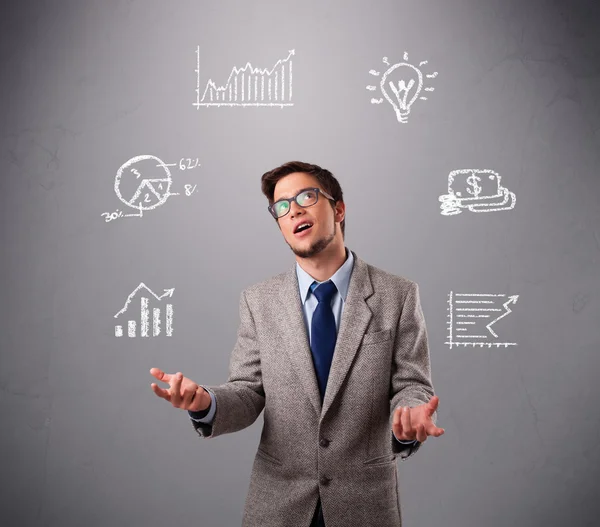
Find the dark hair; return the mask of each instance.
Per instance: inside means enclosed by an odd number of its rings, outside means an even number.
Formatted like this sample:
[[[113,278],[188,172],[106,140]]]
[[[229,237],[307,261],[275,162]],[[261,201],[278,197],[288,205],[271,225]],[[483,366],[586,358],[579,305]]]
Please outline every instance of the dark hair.
[[[268,200],[271,206],[274,202],[274,192],[277,182],[284,177],[290,174],[298,172],[305,173],[315,177],[324,191],[331,195],[335,201],[328,200],[334,210],[336,201],[343,201],[343,193],[340,184],[331,172],[316,165],[298,161],[290,161],[263,174],[261,178],[261,190]],[[345,234],[345,217],[340,224],[343,238]]]

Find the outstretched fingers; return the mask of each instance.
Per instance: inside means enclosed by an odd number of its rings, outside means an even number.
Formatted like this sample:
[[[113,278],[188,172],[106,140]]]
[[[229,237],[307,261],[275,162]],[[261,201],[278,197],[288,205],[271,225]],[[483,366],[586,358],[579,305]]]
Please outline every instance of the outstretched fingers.
[[[151,383],[151,387],[154,393],[158,396],[170,402],[171,400],[170,394],[169,391],[160,387],[155,383]]]
[[[150,374],[154,376],[157,379],[166,383],[168,383],[171,381],[172,375],[165,372],[159,369],[159,368],[154,367],[150,369]]]
[[[431,421],[428,423],[427,430],[427,435],[438,437],[444,434],[445,430],[445,429],[438,427]]]
[[[439,404],[439,397],[435,394],[430,400],[428,404],[428,412],[429,417],[426,429],[427,434],[433,436],[438,437],[442,435],[445,431],[444,429],[436,426],[431,419],[431,417],[438,408]]]
[[[402,440],[411,440],[415,439],[415,429],[413,429],[409,408],[400,406],[395,410],[392,423],[394,433],[397,439]]]
[[[392,425],[393,432],[397,439],[402,439],[403,431],[401,420],[401,406],[395,409],[393,416]]]
[[[171,402],[173,406],[180,407],[182,402],[181,387],[183,376],[182,372],[178,372],[173,376],[173,380],[171,386]]]
[[[156,378],[157,380],[169,383],[171,375],[159,369],[159,368],[154,367],[150,369],[150,374]],[[151,388],[156,395],[168,401],[172,400],[171,399],[169,391],[160,387],[155,383],[151,383]]]
[[[429,401],[427,405],[428,414],[431,416],[437,410],[439,403],[439,397],[435,394]]]
[[[403,429],[405,435],[407,440],[415,439],[415,435],[416,430],[414,428],[413,423],[411,417],[411,409],[408,407],[402,407],[401,414],[401,421]]]

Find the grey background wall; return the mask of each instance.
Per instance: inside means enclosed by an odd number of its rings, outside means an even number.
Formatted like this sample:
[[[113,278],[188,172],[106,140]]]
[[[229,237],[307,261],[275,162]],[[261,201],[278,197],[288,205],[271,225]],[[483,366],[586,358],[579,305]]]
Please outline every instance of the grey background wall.
[[[186,415],[151,393],[149,368],[180,371],[201,384],[224,383],[237,330],[240,290],[293,266],[294,258],[269,214],[259,185],[262,173],[293,158],[330,168],[343,187],[347,209],[346,245],[371,264],[418,282],[429,332],[433,383],[440,400],[438,424],[447,430],[442,438],[430,438],[416,456],[398,466],[405,526],[590,526],[598,524],[600,351],[600,181],[598,174],[600,135],[600,10],[597,3],[501,0],[251,2],[158,1],[28,2],[3,6],[0,21],[0,178],[1,215],[0,447],[3,471],[0,496],[1,524],[39,526],[196,524],[209,527],[239,525],[262,420],[240,432],[211,441],[199,440]],[[293,51],[293,107],[195,107],[199,49],[201,92],[209,79],[223,85],[234,66],[270,67]],[[190,157],[199,167],[182,170],[172,165],[172,191],[181,193],[139,217],[110,218],[105,212],[136,212],[116,197],[115,180],[119,166],[145,153],[171,164]],[[497,342],[514,342],[512,346],[451,346],[447,344],[449,292],[519,295],[509,314],[496,324]],[[494,169],[517,200],[513,209],[442,216],[439,197],[447,193],[450,171],[469,168]],[[141,281],[159,295],[173,287],[172,296],[151,305],[173,304],[173,335],[141,338],[115,337],[115,315]],[[427,100],[415,100],[407,124],[399,123],[390,103],[370,104],[375,76],[368,73],[402,61],[405,51],[409,61],[438,76],[425,79]],[[131,170],[122,192],[132,192]]]

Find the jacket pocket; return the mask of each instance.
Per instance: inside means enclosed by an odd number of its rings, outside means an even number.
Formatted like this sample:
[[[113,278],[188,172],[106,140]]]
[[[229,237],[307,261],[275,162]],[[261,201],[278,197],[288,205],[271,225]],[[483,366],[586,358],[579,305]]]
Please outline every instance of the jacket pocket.
[[[283,462],[274,457],[269,454],[260,447],[257,450],[257,455],[268,462],[270,462],[279,466],[283,466]]]
[[[391,463],[396,460],[397,455],[392,453],[393,454],[386,454],[382,456],[378,456],[367,460],[362,463],[365,465],[375,465],[386,464]]]
[[[363,335],[362,344],[364,345],[369,344],[386,341],[391,339],[391,329],[385,329],[383,330],[366,333]]]

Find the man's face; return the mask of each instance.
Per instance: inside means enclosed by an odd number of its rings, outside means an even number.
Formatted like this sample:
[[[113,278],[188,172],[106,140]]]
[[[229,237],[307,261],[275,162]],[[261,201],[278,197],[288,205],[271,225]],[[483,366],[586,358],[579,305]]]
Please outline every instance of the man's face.
[[[330,201],[323,195],[319,194],[317,204],[304,208],[300,206],[293,200],[290,204],[290,209],[288,213],[277,220],[281,231],[287,244],[296,255],[303,258],[309,258],[323,251],[334,239],[338,231],[335,221],[335,213]],[[306,188],[321,188],[317,179],[309,174],[297,172],[287,175],[278,181],[274,190],[274,201],[284,198],[291,198]],[[295,232],[298,226],[304,223],[310,223],[311,227],[300,232]]]

